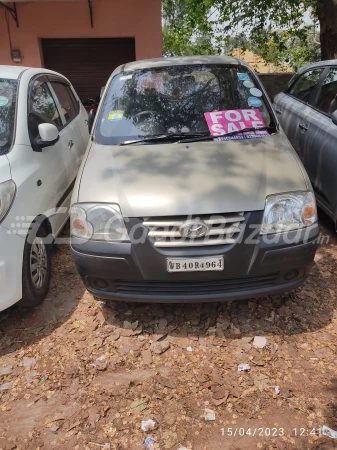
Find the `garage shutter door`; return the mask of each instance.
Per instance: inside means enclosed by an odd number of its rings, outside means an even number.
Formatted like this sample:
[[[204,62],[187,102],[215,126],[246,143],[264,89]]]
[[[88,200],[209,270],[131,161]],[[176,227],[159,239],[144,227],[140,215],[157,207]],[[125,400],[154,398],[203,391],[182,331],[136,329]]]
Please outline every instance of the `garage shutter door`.
[[[49,69],[59,72],[68,78],[74,86],[81,100],[97,97],[113,71],[118,66],[135,60],[135,42],[134,38],[99,38],[95,39],[42,39],[42,48],[44,59],[44,66]]]

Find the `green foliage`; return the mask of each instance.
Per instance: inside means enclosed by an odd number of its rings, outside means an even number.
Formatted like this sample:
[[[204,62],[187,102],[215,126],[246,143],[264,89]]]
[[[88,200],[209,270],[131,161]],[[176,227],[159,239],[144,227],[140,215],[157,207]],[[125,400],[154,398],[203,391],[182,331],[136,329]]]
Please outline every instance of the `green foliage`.
[[[310,14],[314,20],[316,0],[249,0],[163,0],[163,10],[164,54],[168,56],[219,53],[230,54],[235,48],[248,49],[263,57],[266,61],[282,68],[282,64],[287,64],[295,70],[300,66],[319,58],[319,46],[313,37],[313,27],[307,25],[304,20],[304,16]]]
[[[295,72],[300,67],[312,62],[320,59],[320,48],[319,44],[316,40],[314,27],[307,27],[303,40],[284,31],[277,33],[277,39],[274,38],[275,34],[269,35],[269,41],[267,39],[255,47],[255,52],[263,58],[267,63],[271,63],[278,67],[280,71],[283,71],[285,66],[290,66]]]
[[[227,36],[224,39],[223,50],[224,54],[228,55],[232,54],[234,50],[239,49],[243,51],[249,50],[253,50],[254,49],[254,45],[246,35],[242,32],[235,35]]]
[[[193,55],[218,53],[218,49],[214,47],[214,35],[213,22],[210,18],[212,2],[211,0],[196,2],[193,9],[190,0],[163,0],[163,31],[164,53],[167,56]]]
[[[204,35],[200,34],[199,36],[195,37],[182,33],[177,34],[168,27],[163,27],[163,36],[164,56],[180,56],[203,55],[219,53],[213,44],[211,35]]]

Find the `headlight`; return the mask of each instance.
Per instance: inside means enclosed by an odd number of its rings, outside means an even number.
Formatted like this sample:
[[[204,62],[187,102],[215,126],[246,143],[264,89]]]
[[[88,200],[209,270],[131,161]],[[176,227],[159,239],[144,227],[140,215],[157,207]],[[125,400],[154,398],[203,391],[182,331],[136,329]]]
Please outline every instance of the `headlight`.
[[[298,192],[275,195],[271,195],[266,198],[266,202],[261,230],[261,234],[265,234],[290,231],[312,225],[317,221],[317,212],[315,198],[313,193],[309,191]]]
[[[71,235],[75,237],[103,241],[123,241],[129,239],[123,218],[119,206],[116,204],[88,204],[74,204],[71,211]]]
[[[0,224],[4,218],[7,214],[12,204],[16,191],[16,187],[15,183],[11,180],[10,180],[3,183],[0,183]]]

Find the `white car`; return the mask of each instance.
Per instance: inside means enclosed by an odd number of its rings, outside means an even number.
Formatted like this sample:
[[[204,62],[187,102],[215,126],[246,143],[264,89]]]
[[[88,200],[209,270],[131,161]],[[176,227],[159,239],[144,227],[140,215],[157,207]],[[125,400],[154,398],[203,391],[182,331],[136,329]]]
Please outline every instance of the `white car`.
[[[87,122],[88,116],[75,91],[68,80],[61,75],[49,70],[10,66],[0,66],[0,312],[22,299],[23,306],[35,306],[43,300],[48,292],[51,272],[51,245],[55,237],[59,234],[68,218],[71,194],[77,173],[89,139]]]

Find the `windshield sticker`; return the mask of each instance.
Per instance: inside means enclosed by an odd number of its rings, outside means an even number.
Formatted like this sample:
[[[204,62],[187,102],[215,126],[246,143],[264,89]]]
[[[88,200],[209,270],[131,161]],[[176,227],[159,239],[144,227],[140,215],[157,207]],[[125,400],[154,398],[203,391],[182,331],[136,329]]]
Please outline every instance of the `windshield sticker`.
[[[204,113],[211,135],[216,136],[242,130],[245,128],[255,128],[264,127],[265,123],[260,111],[255,109],[240,109],[236,110],[228,110]],[[257,131],[241,133],[231,136],[218,138],[218,140],[233,140],[257,138],[269,136],[269,133],[265,129],[260,131]]]
[[[121,75],[120,80],[127,80],[132,79],[133,75],[127,75],[126,76],[122,76]]]
[[[237,73],[237,75],[239,79],[239,80],[243,81],[247,80],[245,81],[250,81],[249,78],[249,77],[248,73]]]
[[[255,96],[256,97],[261,97],[263,95],[261,90],[260,90],[256,88],[251,88],[250,91],[251,95]]]
[[[4,96],[0,96],[0,107],[5,106],[9,103],[9,99],[8,98]]]
[[[122,120],[124,115],[124,111],[120,110],[110,111],[108,118],[109,121],[113,121]]]
[[[262,102],[259,98],[255,97],[249,97],[248,100],[248,106],[253,107],[259,108],[258,107],[262,106]]]
[[[244,81],[243,84],[245,87],[250,88],[254,88],[254,83],[251,81]]]

